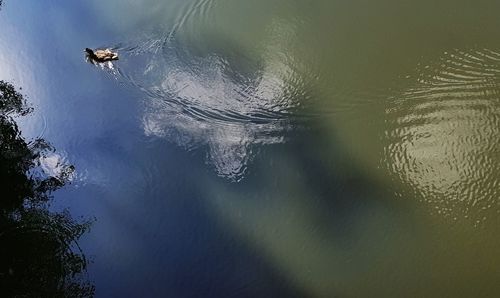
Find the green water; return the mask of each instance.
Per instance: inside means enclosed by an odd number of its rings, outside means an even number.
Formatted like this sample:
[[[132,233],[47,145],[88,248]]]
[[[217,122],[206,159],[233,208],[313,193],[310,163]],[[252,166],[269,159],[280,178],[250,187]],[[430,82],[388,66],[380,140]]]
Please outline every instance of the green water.
[[[301,166],[294,161],[294,154],[278,157],[256,193],[245,194],[222,187],[213,187],[214,207],[228,224],[265,252],[286,275],[313,297],[445,297],[493,297],[499,294],[500,241],[498,237],[500,204],[500,41],[498,37],[499,19],[494,12],[500,6],[492,2],[440,1],[270,1],[217,1],[205,21],[194,17],[186,27],[185,39],[201,39],[210,47],[230,42],[286,84],[296,93],[293,104],[301,115],[310,115],[321,132],[309,141],[306,158],[317,160],[329,171],[350,176],[349,167],[361,168],[367,182],[379,184],[380,193],[362,194],[361,198],[353,196],[351,200],[381,200],[390,206],[389,210],[366,206],[341,229],[331,220],[337,216],[335,209],[323,210],[324,199],[316,187],[301,176]],[[335,150],[340,150],[349,158],[347,165],[330,161]],[[320,185],[330,183],[328,177],[314,177]],[[347,239],[334,235],[340,230],[351,234]],[[334,200],[337,192],[333,191],[330,199]]]

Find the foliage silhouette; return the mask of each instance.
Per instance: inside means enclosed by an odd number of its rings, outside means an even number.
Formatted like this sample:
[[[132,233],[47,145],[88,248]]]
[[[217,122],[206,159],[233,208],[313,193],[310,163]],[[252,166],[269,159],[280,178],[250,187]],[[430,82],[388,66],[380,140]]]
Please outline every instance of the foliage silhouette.
[[[0,80],[0,244],[0,297],[84,297],[93,296],[94,286],[84,278],[87,262],[76,241],[90,228],[90,221],[76,222],[68,212],[53,213],[48,208],[52,193],[70,181],[74,171],[74,166],[65,164],[59,165],[56,177],[48,175],[41,169],[41,161],[55,151],[53,147],[41,138],[27,144],[13,117],[27,114],[31,111],[22,95],[9,83]]]

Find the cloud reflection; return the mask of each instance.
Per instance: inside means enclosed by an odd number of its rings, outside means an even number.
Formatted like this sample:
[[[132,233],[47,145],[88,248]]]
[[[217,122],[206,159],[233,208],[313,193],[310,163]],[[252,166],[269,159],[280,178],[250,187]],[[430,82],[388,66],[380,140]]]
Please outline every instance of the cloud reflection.
[[[385,149],[385,159],[391,170],[400,180],[408,185],[425,201],[432,205],[436,213],[455,217],[460,216],[471,217],[479,221],[485,218],[485,210],[499,208],[500,204],[498,199],[499,171],[500,107],[499,103],[500,87],[500,54],[486,49],[481,50],[457,51],[446,53],[435,63],[425,66],[418,70],[418,75],[414,84],[400,95],[394,98],[387,112],[387,122],[386,139],[390,141]]]
[[[189,150],[202,147],[207,148],[207,162],[212,165],[219,175],[238,182],[243,177],[256,145],[280,143],[284,141],[283,132],[290,127],[290,117],[291,109],[298,105],[297,92],[292,91],[289,80],[297,81],[295,73],[289,65],[289,57],[281,53],[269,55],[263,54],[264,58],[252,59],[241,53],[212,51],[208,53],[202,50],[187,47],[172,39],[170,34],[164,34],[154,38],[143,38],[148,42],[140,42],[132,46],[122,46],[117,49],[129,57],[121,60],[119,74],[129,83],[147,94],[145,113],[142,118],[145,135],[166,138]],[[270,53],[276,53],[276,45],[271,43]]]

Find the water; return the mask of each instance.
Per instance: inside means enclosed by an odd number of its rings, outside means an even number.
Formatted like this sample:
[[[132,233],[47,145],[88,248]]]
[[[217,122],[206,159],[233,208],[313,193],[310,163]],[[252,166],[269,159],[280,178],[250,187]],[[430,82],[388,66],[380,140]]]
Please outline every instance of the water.
[[[88,279],[95,285],[97,297],[131,296],[168,297],[314,297],[497,296],[500,291],[499,221],[500,153],[500,52],[498,4],[492,1],[319,1],[229,1],[219,0],[173,1],[146,0],[142,1],[5,1],[0,12],[0,78],[20,87],[35,111],[29,116],[16,118],[25,137],[46,139],[57,149],[41,164],[45,172],[56,176],[62,163],[71,163],[75,168],[71,183],[54,193],[53,210],[69,209],[73,218],[93,218],[91,229],[77,241],[90,263],[87,268]],[[83,48],[111,47],[120,54],[120,60],[102,67],[85,63]]]

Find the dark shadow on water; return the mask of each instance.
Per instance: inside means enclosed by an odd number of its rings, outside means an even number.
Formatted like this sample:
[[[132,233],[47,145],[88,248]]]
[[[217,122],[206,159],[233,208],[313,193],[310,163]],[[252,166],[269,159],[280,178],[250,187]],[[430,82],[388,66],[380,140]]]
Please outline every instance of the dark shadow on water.
[[[84,278],[88,262],[78,246],[77,239],[90,228],[90,221],[77,221],[67,212],[52,212],[49,208],[52,193],[71,181],[74,170],[74,166],[58,162],[56,173],[46,173],[42,165],[56,150],[42,138],[28,143],[23,137],[13,117],[27,114],[31,111],[22,95],[9,83],[0,80],[0,179],[1,183],[0,216],[0,285],[1,297],[87,297],[93,295],[94,286]]]

